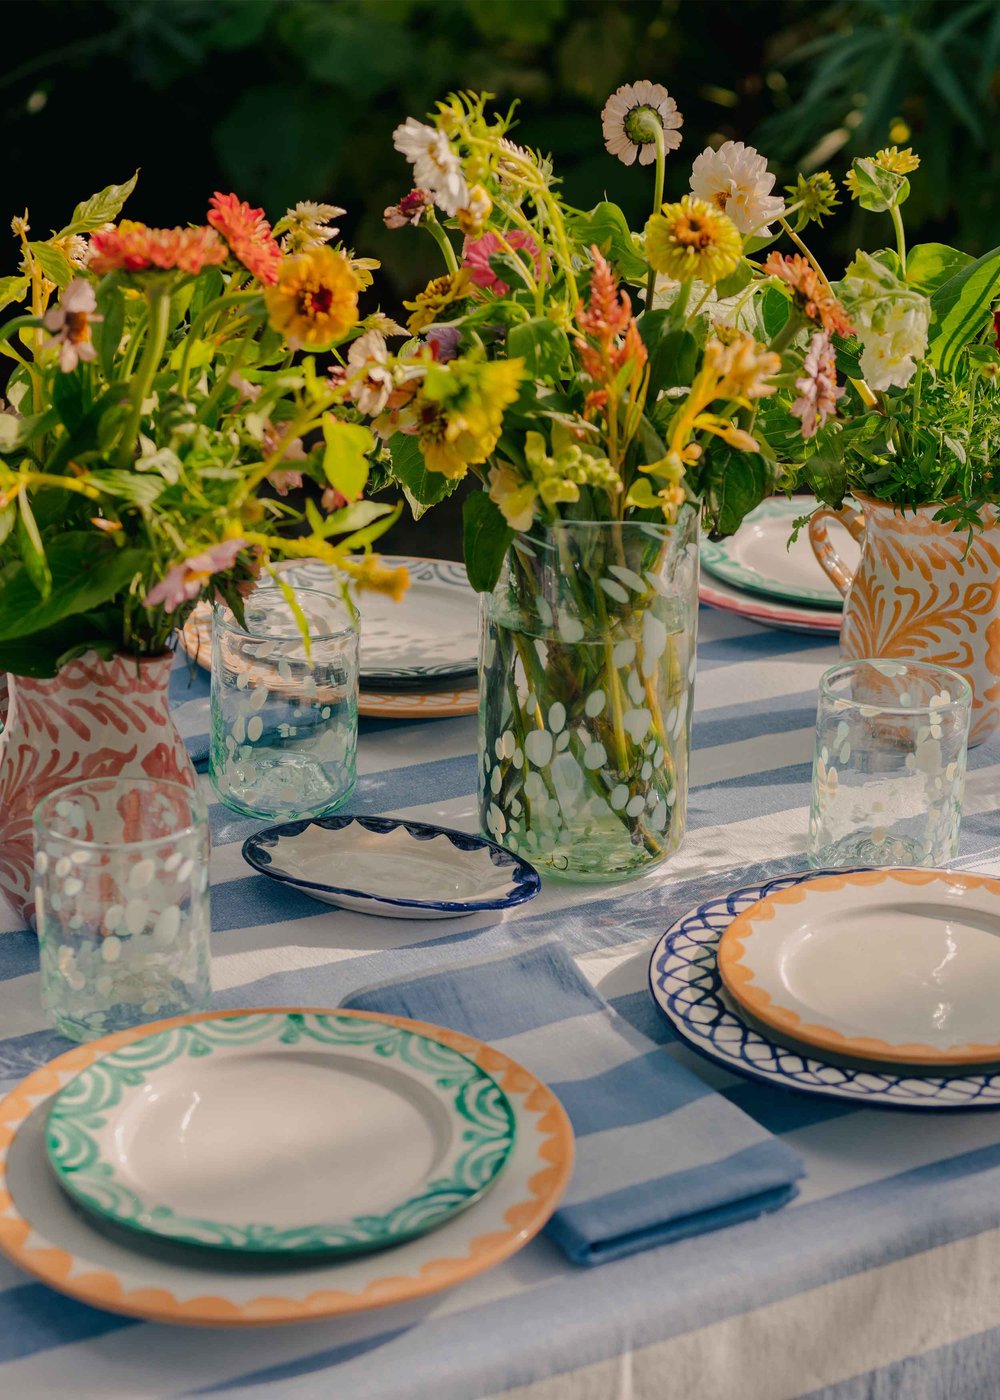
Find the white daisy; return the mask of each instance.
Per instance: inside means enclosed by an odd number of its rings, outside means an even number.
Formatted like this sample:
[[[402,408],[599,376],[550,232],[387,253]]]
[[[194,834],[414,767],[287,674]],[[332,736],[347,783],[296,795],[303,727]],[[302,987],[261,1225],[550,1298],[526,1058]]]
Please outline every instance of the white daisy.
[[[393,144],[413,165],[415,185],[431,192],[438,207],[451,217],[468,206],[470,195],[460,162],[444,133],[417,121],[411,117],[394,131]]]
[[[602,125],[606,149],[627,165],[632,165],[638,157],[641,164],[652,164],[656,157],[655,134],[651,123],[658,121],[663,130],[664,148],[668,153],[681,145],[679,130],[683,121],[675,102],[664,87],[645,79],[633,84],[623,85],[609,98],[602,112]]]
[[[392,371],[387,367],[388,352],[385,339],[378,330],[370,329],[354,341],[349,350],[347,360],[347,373],[351,396],[363,414],[371,416],[381,413],[385,407],[394,384]]]
[[[755,149],[740,142],[726,141],[717,151],[707,148],[694,161],[690,182],[691,192],[725,212],[743,236],[754,232],[763,237],[770,236],[770,229],[765,226],[770,220],[779,218],[785,211],[784,199],[770,194],[775,182],[775,175],[768,171],[766,161]]]

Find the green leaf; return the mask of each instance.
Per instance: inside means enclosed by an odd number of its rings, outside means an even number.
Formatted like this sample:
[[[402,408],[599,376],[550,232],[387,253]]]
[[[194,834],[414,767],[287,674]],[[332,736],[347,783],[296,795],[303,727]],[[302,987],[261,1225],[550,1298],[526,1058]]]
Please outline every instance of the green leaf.
[[[18,498],[17,536],[26,585],[32,602],[37,601],[37,594],[44,599],[49,596],[52,585],[52,576],[38,527],[26,491],[21,491]],[[7,601],[5,588],[0,587],[0,612]]]
[[[698,348],[696,338],[687,330],[671,329],[672,313],[669,309],[659,309],[643,314],[638,323],[640,334],[649,354],[650,381],[650,394],[653,398],[664,389],[690,385],[696,372]]]
[[[61,288],[66,287],[76,274],[72,265],[61,250],[46,242],[28,242],[28,248],[47,278]]]
[[[745,258],[740,261],[735,271],[716,285],[716,292],[719,299],[736,296],[748,286],[753,279],[753,270]],[[764,240],[768,242],[772,240]]]
[[[565,332],[547,318],[538,317],[513,327],[508,333],[507,344],[508,353],[511,358],[524,357],[528,377],[554,382],[558,382],[560,369],[569,356],[569,343]]]
[[[86,612],[108,601],[124,589],[147,561],[146,552],[136,549],[101,548],[92,532],[70,532],[50,542],[48,553],[49,588],[42,597],[29,575],[26,556],[0,572],[0,640],[31,637],[76,614]]]
[[[647,262],[637,252],[630,227],[624,214],[618,206],[608,201],[602,201],[590,212],[570,216],[567,221],[574,237],[587,246],[595,244],[625,280],[640,284],[644,283],[648,270]]]
[[[702,489],[713,538],[734,534],[747,514],[763,501],[771,492],[774,482],[773,471],[760,455],[748,453],[739,453],[727,448],[712,447]]]
[[[515,533],[507,524],[500,510],[485,492],[474,492],[463,502],[463,522],[464,528],[463,551],[470,583],[477,592],[489,592],[495,586],[505,557]]]
[[[784,328],[790,314],[790,305],[788,297],[776,287],[767,287],[761,299],[761,319],[766,338],[770,341]]]
[[[138,169],[130,180],[120,185],[111,185],[76,206],[71,222],[55,236],[63,239],[73,234],[83,234],[98,229],[107,223],[114,221],[124,204],[135,188],[139,172]]]
[[[439,472],[428,472],[416,437],[398,433],[391,437],[388,444],[392,459],[392,475],[402,487],[414,519],[418,521],[428,508],[439,503],[452,494],[459,484],[459,478],[450,478]]]
[[[349,501],[357,500],[361,495],[367,482],[370,468],[367,455],[374,450],[375,443],[372,431],[363,425],[347,423],[328,415],[324,418],[323,429],[326,446],[323,456],[323,469],[329,483]]]
[[[13,502],[0,507],[0,546],[4,543],[15,527],[17,522],[17,508]]]
[[[909,194],[909,183],[905,176],[882,167],[872,158],[856,158],[851,165],[859,188],[857,199],[862,208],[874,212],[884,212],[903,203]]]
[[[152,506],[166,488],[167,483],[163,476],[151,470],[141,473],[123,469],[108,469],[92,472],[91,481],[105,494],[142,507]]]
[[[94,651],[105,659],[111,659],[118,648],[117,643],[81,618],[75,617],[29,637],[0,641],[0,669],[18,676],[37,678],[50,678],[55,676],[63,665],[88,651]]]
[[[522,261],[518,255],[513,255],[503,252],[491,254],[489,261],[490,269],[510,288],[528,289],[529,285],[526,275],[530,270],[528,261]]]
[[[114,283],[108,288],[111,278],[117,278],[118,274],[113,273],[102,283],[99,303],[104,320],[94,325],[93,332],[101,370],[106,380],[110,382],[114,376],[114,362],[124,330],[125,318],[125,298],[120,288]]]
[[[835,334],[832,338],[835,355],[836,368],[839,375],[845,378],[859,379],[863,377],[860,366],[860,357],[863,352],[863,343],[857,336],[842,337]]]
[[[30,278],[21,274],[0,278],[0,310],[13,303],[22,301],[30,286]]]
[[[945,281],[932,295],[931,302],[934,317],[929,340],[928,359],[945,374],[953,374],[962,350],[972,341],[988,317],[992,303],[1000,289],[1000,246],[987,253]]]
[[[975,261],[969,254],[940,243],[928,243],[912,246],[907,256],[906,281],[914,285],[922,292],[929,295],[951,277]]]

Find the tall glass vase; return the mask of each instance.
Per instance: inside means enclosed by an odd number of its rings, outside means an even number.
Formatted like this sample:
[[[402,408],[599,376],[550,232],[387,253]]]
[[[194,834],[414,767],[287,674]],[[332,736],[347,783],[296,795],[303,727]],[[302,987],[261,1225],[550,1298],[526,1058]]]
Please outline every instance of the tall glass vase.
[[[697,615],[698,515],[686,508],[675,526],[642,523],[566,522],[515,539],[494,592],[483,599],[480,669],[479,752],[480,817],[483,829],[501,844],[552,873],[580,881],[617,880],[640,874],[678,849],[685,827]]]

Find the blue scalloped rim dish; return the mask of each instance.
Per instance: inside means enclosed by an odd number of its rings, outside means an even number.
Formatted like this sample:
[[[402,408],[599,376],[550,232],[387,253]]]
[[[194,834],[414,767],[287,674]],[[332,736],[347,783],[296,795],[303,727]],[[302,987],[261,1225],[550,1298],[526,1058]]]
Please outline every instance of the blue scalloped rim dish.
[[[248,837],[242,847],[243,858],[257,872],[306,892],[326,896],[331,904],[339,897],[378,906],[438,912],[451,915],[508,909],[534,898],[541,888],[541,879],[533,866],[486,838],[434,825],[394,818],[335,815],[279,824],[264,829]],[[457,900],[412,899],[315,881],[274,869],[272,851],[280,839],[298,836],[311,827],[334,832],[341,831],[355,825],[369,833],[388,836],[401,829],[416,841],[429,841],[444,837],[458,852],[485,851],[496,870],[507,875],[502,894],[490,898]]]
[[[817,870],[781,876],[735,890],[702,904],[674,922],[655,944],[649,964],[649,987],[654,1000],[681,1040],[704,1058],[732,1072],[783,1089],[854,1103],[858,1107],[888,1107],[929,1112],[1000,1107],[1000,1073],[987,1071],[950,1076],[914,1074],[874,1065],[862,1068],[846,1062],[818,1059],[806,1051],[773,1040],[738,1017],[724,998],[717,966],[717,946],[724,930],[736,915],[774,891],[825,875],[845,872]]]

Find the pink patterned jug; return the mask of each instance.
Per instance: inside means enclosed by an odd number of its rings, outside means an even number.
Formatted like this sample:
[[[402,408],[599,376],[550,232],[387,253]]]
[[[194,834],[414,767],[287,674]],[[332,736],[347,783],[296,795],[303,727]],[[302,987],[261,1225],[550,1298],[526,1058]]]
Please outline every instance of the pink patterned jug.
[[[995,507],[986,508],[983,527],[969,540],[968,533],[932,519],[938,508],[932,505],[903,513],[886,503],[859,496],[863,510],[820,510],[810,519],[809,536],[819,562],[846,599],[840,647],[844,658],[884,657],[911,658],[947,666],[963,674],[973,688],[974,700],[970,744],[983,742],[1000,727],[1000,515]],[[837,518],[863,546],[860,565],[852,577],[828,537],[826,521]]]
[[[0,889],[29,928],[32,923],[32,813],[40,800],[58,788],[86,778],[117,776],[172,779],[194,787],[196,774],[181,737],[170,716],[167,695],[172,659],[169,655],[141,661],[123,655],[106,662],[91,653],[65,666],[53,680],[7,676],[7,709],[0,741]]]

